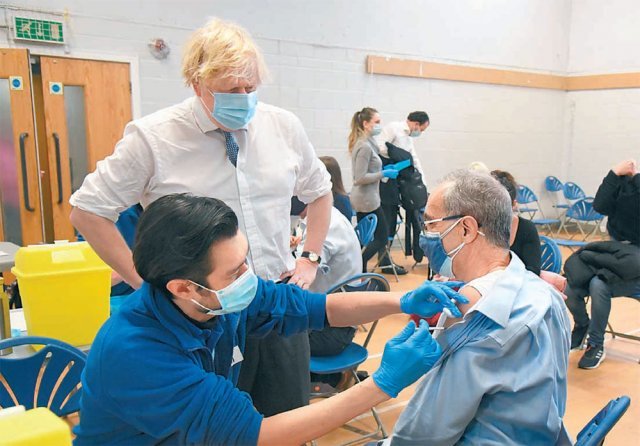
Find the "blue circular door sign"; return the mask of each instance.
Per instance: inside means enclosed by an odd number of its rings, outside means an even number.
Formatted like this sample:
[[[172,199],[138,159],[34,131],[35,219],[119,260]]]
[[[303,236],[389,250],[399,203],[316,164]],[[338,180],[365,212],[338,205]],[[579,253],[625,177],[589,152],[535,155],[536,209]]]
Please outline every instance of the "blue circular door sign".
[[[53,84],[51,88],[54,93],[59,93],[61,89],[60,85],[58,84]]]
[[[12,84],[13,88],[20,88],[21,84],[21,80],[17,78],[13,78],[12,80]]]

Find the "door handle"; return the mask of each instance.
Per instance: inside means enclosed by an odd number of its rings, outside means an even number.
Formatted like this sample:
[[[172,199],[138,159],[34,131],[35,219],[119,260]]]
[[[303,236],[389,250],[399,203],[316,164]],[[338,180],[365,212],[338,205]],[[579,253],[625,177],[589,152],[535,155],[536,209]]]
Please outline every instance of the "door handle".
[[[54,132],[53,136],[55,148],[56,166],[57,180],[57,187],[58,197],[57,204],[61,204],[63,200],[63,191],[62,180],[60,147],[60,140],[58,134]]]
[[[22,188],[24,200],[24,206],[27,211],[33,212],[36,210],[30,204],[29,192],[28,183],[27,170],[25,148],[25,141],[28,136],[28,133],[24,132],[19,135],[19,144],[21,160],[22,184]]]

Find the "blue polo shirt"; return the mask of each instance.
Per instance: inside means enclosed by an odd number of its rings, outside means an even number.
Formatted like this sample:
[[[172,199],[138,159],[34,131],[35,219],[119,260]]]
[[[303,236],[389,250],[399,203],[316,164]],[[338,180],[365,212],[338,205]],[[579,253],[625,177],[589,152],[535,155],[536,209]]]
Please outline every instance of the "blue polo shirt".
[[[326,296],[305,291],[297,287],[260,280],[255,298],[247,309],[239,313],[218,316],[203,328],[190,321],[165,294],[146,283],[126,300],[121,309],[104,324],[93,343],[82,378],[82,394],[79,426],[74,427],[75,445],[127,444],[145,445],[169,444],[256,445],[263,416],[255,410],[249,395],[235,388],[242,363],[237,351],[244,351],[246,336],[264,336],[272,331],[286,336],[312,329],[324,329]]]

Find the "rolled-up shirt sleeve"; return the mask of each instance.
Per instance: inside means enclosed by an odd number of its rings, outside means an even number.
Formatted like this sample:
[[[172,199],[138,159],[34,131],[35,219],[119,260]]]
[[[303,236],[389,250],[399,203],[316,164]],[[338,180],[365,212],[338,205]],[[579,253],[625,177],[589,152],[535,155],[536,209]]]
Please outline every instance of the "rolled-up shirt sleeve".
[[[310,203],[321,197],[330,193],[332,186],[329,174],[324,165],[319,159],[308,137],[300,120],[296,117],[292,116],[290,131],[293,147],[299,148],[300,154],[300,161],[299,170],[293,193],[304,203]]]
[[[96,169],[85,178],[80,189],[73,194],[69,200],[71,205],[80,209],[108,219],[115,222],[122,211],[139,202],[155,171],[154,162],[151,147],[152,141],[147,134],[134,123],[129,123],[125,129],[123,138],[117,143],[113,154],[97,163]]]

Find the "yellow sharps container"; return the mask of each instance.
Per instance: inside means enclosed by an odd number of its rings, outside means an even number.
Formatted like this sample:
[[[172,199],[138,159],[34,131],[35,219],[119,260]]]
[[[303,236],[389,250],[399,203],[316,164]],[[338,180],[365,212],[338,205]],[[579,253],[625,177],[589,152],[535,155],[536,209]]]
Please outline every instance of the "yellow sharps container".
[[[40,407],[24,412],[18,412],[0,416],[0,443],[4,446],[71,446],[72,442],[70,429],[67,423],[46,408]]]
[[[34,245],[21,248],[17,251],[12,272],[17,278],[23,305],[28,335],[52,337],[77,346],[90,345],[99,329],[109,316],[109,301],[111,269],[100,259],[87,242],[60,242],[50,245]]]

